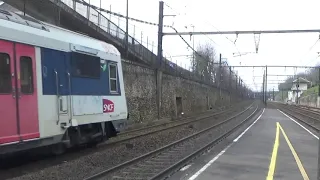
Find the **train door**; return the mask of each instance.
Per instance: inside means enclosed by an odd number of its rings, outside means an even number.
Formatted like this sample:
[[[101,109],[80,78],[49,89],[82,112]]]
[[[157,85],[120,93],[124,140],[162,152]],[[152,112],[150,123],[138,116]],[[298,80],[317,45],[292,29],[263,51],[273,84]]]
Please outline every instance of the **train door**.
[[[72,117],[71,107],[72,103],[71,97],[71,75],[68,69],[67,60],[68,58],[65,52],[60,52],[56,54],[57,56],[58,61],[60,61],[56,67],[55,68],[55,72],[57,72],[56,77],[56,85],[57,93],[56,93],[58,100],[57,105],[59,110],[58,111],[58,125],[59,123],[62,128],[67,128],[68,124]]]
[[[38,112],[37,89],[36,71],[35,52],[35,48],[32,46],[16,43],[15,46],[15,54],[17,78],[17,83],[18,91],[17,89],[18,116],[20,132],[20,136],[22,140],[32,139],[40,137],[39,128]]]
[[[70,97],[71,93],[71,79],[67,64],[68,54],[64,52],[54,50],[45,48],[41,48],[41,59],[43,74],[42,78],[43,88],[43,94],[52,96],[53,94],[56,98],[56,103],[55,101],[56,106],[53,110],[56,114],[56,125],[60,124],[61,128],[67,126],[69,121],[71,118],[71,113],[70,109],[71,103]]]
[[[36,81],[35,56],[35,48],[31,46],[0,40],[0,116],[0,144],[15,142],[21,140],[26,140],[40,137],[39,136],[38,108],[37,99]]]
[[[14,59],[14,44],[11,42],[0,40],[0,116],[1,114],[0,121],[0,144],[13,142],[19,140],[19,133],[17,117],[16,88],[15,76]]]

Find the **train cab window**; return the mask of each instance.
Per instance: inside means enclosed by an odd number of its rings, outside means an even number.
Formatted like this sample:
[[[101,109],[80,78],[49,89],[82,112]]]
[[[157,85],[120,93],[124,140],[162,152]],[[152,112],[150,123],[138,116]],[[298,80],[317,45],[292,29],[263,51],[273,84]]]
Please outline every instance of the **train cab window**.
[[[110,88],[110,92],[114,93],[118,92],[117,74],[117,64],[113,63],[111,64],[109,64],[109,80]]]
[[[0,94],[6,94],[11,93],[12,88],[11,79],[11,72],[10,59],[9,55],[4,53],[0,53]]]
[[[24,94],[31,94],[34,92],[33,83],[33,74],[32,63],[32,59],[29,57],[22,56],[20,59],[20,74],[21,92]]]
[[[72,58],[71,63],[73,71],[73,76],[91,78],[100,78],[100,58],[95,56],[85,55],[87,54],[76,53],[72,53]]]

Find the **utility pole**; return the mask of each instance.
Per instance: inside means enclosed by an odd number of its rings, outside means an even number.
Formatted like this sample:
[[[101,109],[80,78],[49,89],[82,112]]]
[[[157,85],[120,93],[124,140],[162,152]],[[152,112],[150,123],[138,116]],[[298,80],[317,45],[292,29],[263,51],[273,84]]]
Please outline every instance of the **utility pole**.
[[[267,66],[266,64],[265,78],[265,84],[266,88],[265,86],[265,91],[267,91],[267,86],[268,88],[267,83]],[[267,97],[265,97],[265,105],[267,105]],[[265,95],[266,95],[266,94],[265,93]]]
[[[240,75],[239,78],[239,83],[238,81],[239,87],[239,96],[241,96],[242,87]]]
[[[235,87],[236,91],[237,91],[238,87],[238,82],[237,84],[238,80],[238,76],[236,74],[235,76],[235,81],[236,85],[235,83],[236,89]],[[236,93],[237,93],[237,92],[236,92]]]
[[[232,88],[232,82],[231,84],[232,80],[232,71],[230,66],[229,69],[229,83],[230,93]]]
[[[273,101],[275,101],[274,88],[273,89]]]
[[[161,113],[161,108],[162,90],[162,73],[161,69],[162,65],[162,49],[163,31],[163,17],[164,19],[163,10],[163,6],[164,2],[163,1],[159,1],[159,13],[158,38],[158,50],[157,55],[156,70],[157,77],[156,84],[157,100],[158,114],[158,118],[159,120],[161,116],[160,111]]]
[[[264,104],[265,101],[265,70],[263,76],[263,80],[262,93],[262,98]]]
[[[319,138],[318,145],[318,167],[317,180],[320,180],[320,140]],[[318,91],[319,89],[318,94],[317,103],[319,102],[320,96],[320,68],[318,68],[319,73],[318,82]],[[318,138],[320,135],[320,131],[318,134]]]
[[[129,22],[128,24],[129,19],[128,16],[129,16],[128,11],[129,13],[129,4],[128,0],[126,2],[126,38],[125,36],[126,44],[126,57],[128,57],[128,51],[129,47],[127,46],[129,46],[128,39],[128,35],[129,31],[128,33],[129,29],[128,31]],[[101,1],[99,2],[101,3]],[[101,4],[99,5],[101,6]]]
[[[195,65],[195,52],[193,52],[193,57],[192,55],[193,62],[192,60],[193,64],[193,69]],[[193,51],[194,49],[194,40],[195,36],[192,36],[193,42]],[[193,30],[194,31],[195,26],[193,25],[192,24]]]
[[[220,99],[221,101],[221,76],[222,78],[221,74],[222,76],[221,70],[221,66],[222,56],[220,52],[219,61],[219,87]]]
[[[299,104],[299,91],[300,83],[300,79],[298,76],[298,84],[296,85],[297,87],[297,97],[296,104]]]
[[[241,78],[241,95],[243,99],[243,90],[244,92],[243,80]]]
[[[164,2],[163,1],[159,1],[159,17],[158,34],[158,50],[157,54],[158,60],[157,66],[158,64],[158,68],[160,68],[162,63],[162,48],[163,32],[163,17],[164,19],[163,10],[163,6]]]

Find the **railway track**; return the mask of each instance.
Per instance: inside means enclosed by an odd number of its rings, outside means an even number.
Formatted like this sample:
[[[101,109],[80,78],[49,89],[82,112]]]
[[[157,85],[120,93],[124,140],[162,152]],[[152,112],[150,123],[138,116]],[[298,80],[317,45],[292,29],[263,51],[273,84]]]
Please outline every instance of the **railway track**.
[[[235,105],[225,106],[221,107],[218,111],[217,109],[213,110],[209,110],[206,112],[199,113],[192,116],[185,117],[174,121],[168,122],[163,123],[149,126],[145,126],[141,128],[136,128],[131,130],[127,130],[122,132],[117,135],[122,136],[127,136],[128,134],[132,134],[138,132],[144,131],[146,130],[150,131],[150,130],[159,128],[160,127],[164,127],[173,126],[176,124],[180,124],[181,122],[190,121],[197,121],[193,119],[199,119],[197,120],[204,118],[221,114],[224,112],[225,112],[234,108],[236,108],[243,105],[244,106],[245,106],[251,101],[244,101],[246,102],[242,102]]]
[[[122,152],[119,152],[115,147],[119,146],[125,142],[131,140],[136,142],[131,142],[134,146],[140,141],[145,141],[146,137],[155,138],[157,133],[165,133],[162,131],[175,131],[174,127],[175,128],[187,127],[191,124],[200,124],[205,123],[205,120],[209,120],[214,121],[211,117],[216,117],[217,121],[224,116],[229,115],[239,110],[239,106],[244,108],[244,106],[249,104],[248,102],[235,105],[233,108],[224,110],[220,112],[212,113],[208,113],[194,119],[187,118],[191,120],[184,122],[183,121],[167,124],[165,126],[161,125],[155,126],[152,128],[149,127],[138,130],[130,131],[124,133],[117,139],[100,146],[98,148],[88,149],[81,150],[80,152],[76,152],[68,153],[60,157],[51,157],[47,159],[33,162],[29,165],[16,168],[10,171],[6,172],[0,170],[0,177],[11,178],[12,174],[25,175],[19,172],[26,172],[30,173],[38,171],[38,169],[46,168],[50,168],[52,166],[58,166],[65,163],[65,162],[72,161],[82,156],[85,156],[96,153],[100,151],[102,152],[108,149],[112,152],[117,151],[117,155],[121,156]],[[103,157],[108,161],[113,161],[114,157]],[[136,157],[140,154],[136,153],[137,155],[132,155],[131,159]],[[130,148],[125,148],[126,151],[131,151]],[[169,139],[166,143],[170,143]],[[193,131],[198,131],[197,128]],[[134,139],[141,139],[139,141]],[[121,164],[119,163],[113,162],[116,164]],[[198,129],[204,129],[202,127]],[[31,179],[37,179],[36,177]],[[123,159],[129,159],[128,158]]]
[[[312,111],[320,113],[320,108],[314,107],[303,105],[299,105],[297,106],[305,109],[312,110]]]
[[[292,105],[276,104],[278,105],[274,105],[279,109],[290,116],[298,120],[309,127],[318,132],[319,131],[320,121],[320,112],[313,110],[308,109],[304,107],[294,106],[296,105]]]
[[[122,133],[120,133],[118,137],[114,139],[111,139],[104,144],[103,145],[107,144],[108,145],[113,145],[125,142],[134,139],[152,134],[172,129],[198,122],[211,120],[211,118],[226,114],[236,112],[239,107],[237,106],[246,105],[248,104],[246,103],[241,103],[240,105],[223,110],[222,111],[213,113],[214,112],[208,112],[199,116],[195,117],[191,117],[185,118],[184,119],[177,122],[170,122],[152,126],[137,129],[129,131]],[[252,106],[253,102],[252,104],[248,106]]]
[[[147,153],[118,165],[95,174],[89,177],[85,178],[85,180],[111,179],[115,180],[126,179],[149,179],[151,180],[164,178],[184,165],[189,161],[212,146],[220,142],[246,122],[258,111],[258,106],[252,104],[251,106],[237,114],[202,130],[186,137]]]

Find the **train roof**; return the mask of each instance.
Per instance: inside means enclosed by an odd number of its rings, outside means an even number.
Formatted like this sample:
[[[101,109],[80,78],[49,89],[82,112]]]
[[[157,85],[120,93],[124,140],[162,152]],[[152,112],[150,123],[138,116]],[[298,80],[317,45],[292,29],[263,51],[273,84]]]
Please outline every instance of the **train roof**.
[[[117,48],[110,44],[93,38],[79,33],[75,32],[47,23],[40,21],[28,16],[25,16],[15,13],[0,9],[0,39],[10,40],[33,45],[42,47],[53,48],[57,47],[61,50],[70,50],[70,45],[75,45],[92,49],[98,50],[113,55],[120,56],[120,53]]]

